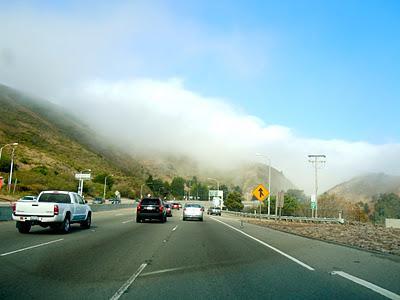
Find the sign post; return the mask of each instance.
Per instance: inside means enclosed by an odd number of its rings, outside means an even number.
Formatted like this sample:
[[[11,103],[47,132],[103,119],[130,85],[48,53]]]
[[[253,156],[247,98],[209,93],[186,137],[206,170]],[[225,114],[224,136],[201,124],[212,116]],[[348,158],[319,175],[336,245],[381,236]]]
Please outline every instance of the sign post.
[[[265,188],[263,184],[259,184],[253,191],[252,194],[259,202],[260,200],[260,220],[261,218],[261,204],[268,196],[270,192]]]
[[[312,216],[311,216],[312,218],[316,217],[316,216],[315,212],[317,208],[316,196],[317,195],[313,194],[311,196],[311,210]]]
[[[78,180],[79,180],[78,191],[78,193],[81,197],[83,193],[83,181],[86,180],[91,180],[91,174],[89,173],[76,173],[75,175],[75,179]]]
[[[282,190],[281,192],[278,192],[276,202],[276,207],[279,208],[279,218],[281,217],[282,213],[282,209],[284,205],[284,198],[285,194]]]

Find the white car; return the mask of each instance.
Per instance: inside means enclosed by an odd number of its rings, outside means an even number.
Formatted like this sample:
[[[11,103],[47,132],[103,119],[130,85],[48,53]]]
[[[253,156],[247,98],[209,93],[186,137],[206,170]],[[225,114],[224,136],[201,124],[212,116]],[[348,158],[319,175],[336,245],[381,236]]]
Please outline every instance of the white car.
[[[28,233],[33,225],[39,225],[43,227],[47,227],[49,226],[53,229],[58,229],[65,233],[69,233],[72,223],[79,223],[84,228],[90,228],[92,212],[90,207],[84,199],[78,194],[74,192],[62,191],[42,191],[36,201],[18,201],[12,204],[12,218],[17,222],[16,227],[20,233]]]
[[[196,219],[202,221],[203,221],[203,216],[204,208],[199,204],[187,203],[184,205],[183,212],[183,221],[185,221],[189,219]]]

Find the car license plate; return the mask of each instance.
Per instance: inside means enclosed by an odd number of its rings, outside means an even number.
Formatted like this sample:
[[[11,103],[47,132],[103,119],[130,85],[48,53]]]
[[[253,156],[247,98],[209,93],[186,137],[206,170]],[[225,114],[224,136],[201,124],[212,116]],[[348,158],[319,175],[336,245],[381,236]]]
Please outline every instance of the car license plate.
[[[156,208],[152,207],[147,207],[147,210],[154,210]]]
[[[38,220],[38,217],[36,216],[31,216],[30,219],[33,220]]]

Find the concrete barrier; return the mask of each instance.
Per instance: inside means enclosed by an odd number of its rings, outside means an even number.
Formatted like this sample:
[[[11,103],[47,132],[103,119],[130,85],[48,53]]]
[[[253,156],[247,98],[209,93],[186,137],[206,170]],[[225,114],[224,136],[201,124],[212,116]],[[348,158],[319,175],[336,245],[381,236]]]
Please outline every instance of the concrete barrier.
[[[93,212],[106,211],[120,209],[136,207],[136,204],[90,204],[90,206]]]
[[[386,218],[385,221],[385,227],[387,228],[391,227],[392,228],[400,228],[400,219],[394,219]]]
[[[4,221],[11,220],[12,218],[12,210],[10,206],[0,206],[0,221]]]

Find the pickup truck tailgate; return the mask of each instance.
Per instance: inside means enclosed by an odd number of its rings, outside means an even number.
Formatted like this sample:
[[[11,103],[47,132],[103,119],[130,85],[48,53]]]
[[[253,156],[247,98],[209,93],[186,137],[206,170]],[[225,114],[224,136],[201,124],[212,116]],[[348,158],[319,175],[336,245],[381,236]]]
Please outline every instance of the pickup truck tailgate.
[[[36,202],[17,202],[16,204],[16,208],[15,215],[20,216],[53,216],[54,214],[54,203]]]

